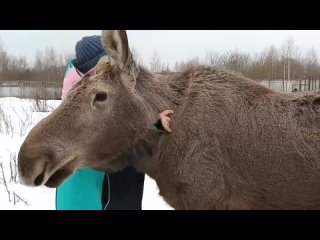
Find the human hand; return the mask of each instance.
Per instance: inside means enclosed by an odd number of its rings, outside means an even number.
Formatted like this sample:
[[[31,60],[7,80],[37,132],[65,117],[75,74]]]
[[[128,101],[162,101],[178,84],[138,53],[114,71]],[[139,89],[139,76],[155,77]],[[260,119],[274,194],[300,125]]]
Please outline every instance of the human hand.
[[[169,124],[171,120],[169,116],[169,115],[175,113],[171,110],[166,110],[164,111],[159,114],[162,125],[164,129],[168,132],[172,132],[172,131],[169,126]]]

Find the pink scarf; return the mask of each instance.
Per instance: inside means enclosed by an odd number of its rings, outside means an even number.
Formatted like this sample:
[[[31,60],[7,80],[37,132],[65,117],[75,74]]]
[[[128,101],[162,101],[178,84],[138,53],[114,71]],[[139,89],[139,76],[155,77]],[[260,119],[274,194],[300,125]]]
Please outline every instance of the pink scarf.
[[[63,83],[62,96],[62,100],[65,99],[70,90],[81,80],[84,74],[83,74],[78,70],[76,68],[73,64],[71,61],[66,71]],[[102,56],[98,62],[98,63],[105,62],[109,62],[109,58],[106,56]]]
[[[81,80],[83,75],[71,64],[67,70],[67,71],[65,75],[63,83],[62,96],[62,100],[64,100],[69,92],[72,88],[74,86]]]

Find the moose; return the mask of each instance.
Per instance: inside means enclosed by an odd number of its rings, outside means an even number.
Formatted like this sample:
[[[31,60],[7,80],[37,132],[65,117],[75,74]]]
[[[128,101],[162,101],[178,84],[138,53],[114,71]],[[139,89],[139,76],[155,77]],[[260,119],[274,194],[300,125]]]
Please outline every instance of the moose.
[[[226,69],[202,65],[192,67],[184,72],[173,74],[165,74],[154,73],[136,64],[130,51],[127,34],[125,30],[103,30],[101,37],[103,46],[108,54],[108,59],[102,61],[84,77],[70,92],[55,111],[38,123],[29,133],[20,149],[18,157],[18,166],[21,183],[30,186],[38,186],[57,187],[77,169],[87,167],[100,170],[119,171],[130,164],[134,164],[138,170],[147,174],[156,181],[160,194],[169,205],[178,210],[293,209],[320,209],[320,94],[293,95],[275,92],[238,73]],[[157,120],[158,114],[167,109],[171,109],[175,112],[171,117],[170,127],[173,132],[162,134],[152,150],[152,157],[148,159],[141,159],[136,163],[131,163],[121,156],[149,133],[148,127]]]

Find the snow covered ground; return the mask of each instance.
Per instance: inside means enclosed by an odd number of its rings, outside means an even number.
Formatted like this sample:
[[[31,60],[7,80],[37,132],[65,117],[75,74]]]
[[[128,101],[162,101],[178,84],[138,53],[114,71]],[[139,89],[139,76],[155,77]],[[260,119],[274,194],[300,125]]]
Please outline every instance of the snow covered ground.
[[[15,98],[0,98],[0,210],[55,210],[55,189],[51,189],[44,187],[34,188],[23,186],[18,183],[18,177],[16,168],[18,151],[24,139],[34,125],[53,111],[60,103],[60,101],[37,101],[32,100]],[[142,207],[145,210],[169,210],[171,209],[158,194],[158,190],[155,182],[146,175]]]

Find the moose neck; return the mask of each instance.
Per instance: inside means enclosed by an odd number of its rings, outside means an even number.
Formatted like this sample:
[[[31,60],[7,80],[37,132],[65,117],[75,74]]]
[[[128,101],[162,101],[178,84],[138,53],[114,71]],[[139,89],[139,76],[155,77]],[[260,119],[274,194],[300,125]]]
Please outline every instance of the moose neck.
[[[158,74],[151,74],[145,70],[141,70],[135,89],[137,94],[147,107],[148,115],[152,118],[151,121],[155,122],[159,118],[159,113],[165,110],[169,109],[175,111],[178,107],[182,100],[184,96],[184,91],[180,91],[181,89],[180,85],[176,82],[182,83],[180,74],[172,74],[168,75]],[[135,162],[131,162],[132,165],[140,171],[148,174],[149,176],[154,177],[157,175],[157,162],[154,162],[155,158],[147,158],[143,157],[135,160]],[[156,146],[161,137],[157,132],[150,139],[148,136],[148,140],[144,139],[145,135],[144,134],[140,135],[139,139],[146,144],[151,144],[152,148]]]
[[[174,110],[179,104],[179,100],[182,96],[181,92],[177,91],[170,86],[177,85],[172,83],[176,80],[176,75],[153,74],[143,69],[142,69],[137,80],[136,90],[138,94],[142,97],[143,101],[149,106],[150,110],[155,117],[158,118],[160,112],[169,109]]]

